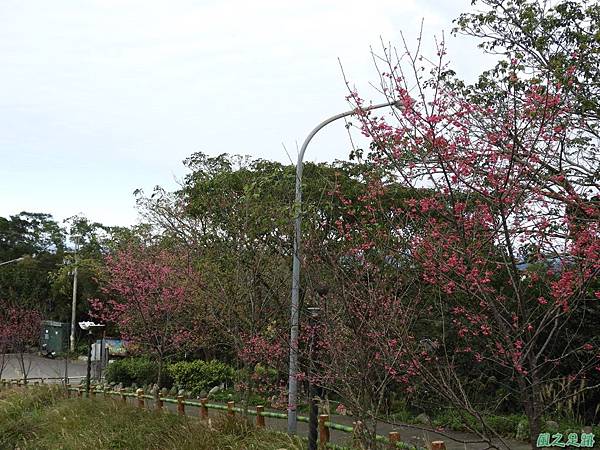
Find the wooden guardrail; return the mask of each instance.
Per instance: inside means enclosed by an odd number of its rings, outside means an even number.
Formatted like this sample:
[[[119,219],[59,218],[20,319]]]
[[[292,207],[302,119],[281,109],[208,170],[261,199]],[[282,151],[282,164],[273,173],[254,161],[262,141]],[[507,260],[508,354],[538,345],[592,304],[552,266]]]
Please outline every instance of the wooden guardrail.
[[[207,398],[203,398],[198,401],[186,400],[182,395],[175,398],[147,395],[141,388],[131,393],[122,388],[117,391],[92,387],[90,391],[90,398],[95,398],[98,394],[102,394],[104,398],[116,398],[125,404],[130,397],[139,409],[150,408],[146,404],[146,400],[154,401],[154,409],[161,411],[166,403],[174,404],[178,415],[186,415],[186,406],[196,407],[200,410],[198,417],[202,420],[207,420],[209,409],[223,412],[228,416],[233,417],[238,413],[245,413],[256,417],[255,422],[257,427],[262,428],[266,426],[266,418],[287,419],[287,414],[265,411],[264,406],[258,406],[254,409],[245,410],[236,406],[232,400],[226,404],[209,403]],[[331,422],[328,415],[323,414],[318,417],[319,449],[327,448],[340,449],[344,448],[330,442],[331,430],[335,430],[353,434],[361,429],[360,421],[353,427]],[[375,440],[388,444],[388,449],[423,450],[421,448],[402,442],[400,432],[392,431],[386,436],[377,435]],[[67,385],[67,395],[74,393],[77,398],[82,398],[86,388]],[[0,380],[3,388],[8,385],[15,386],[30,386],[29,382]],[[444,441],[433,441],[431,445],[431,450],[446,450]],[[308,424],[310,418],[298,415],[297,420]],[[34,386],[40,383],[34,382]]]

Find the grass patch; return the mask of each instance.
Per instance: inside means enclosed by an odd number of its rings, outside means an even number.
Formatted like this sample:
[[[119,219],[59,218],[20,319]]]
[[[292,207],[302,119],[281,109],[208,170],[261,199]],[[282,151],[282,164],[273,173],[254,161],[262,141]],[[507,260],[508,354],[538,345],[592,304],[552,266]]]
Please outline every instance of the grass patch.
[[[197,419],[177,416],[173,414],[142,410],[113,401],[100,398],[92,399],[67,399],[59,389],[41,387],[23,390],[10,389],[0,393],[0,449],[41,450],[122,449],[126,450],[167,449],[265,450],[280,449],[294,450],[304,448],[301,442],[284,434],[258,429],[242,420],[224,417],[213,420],[211,430]]]

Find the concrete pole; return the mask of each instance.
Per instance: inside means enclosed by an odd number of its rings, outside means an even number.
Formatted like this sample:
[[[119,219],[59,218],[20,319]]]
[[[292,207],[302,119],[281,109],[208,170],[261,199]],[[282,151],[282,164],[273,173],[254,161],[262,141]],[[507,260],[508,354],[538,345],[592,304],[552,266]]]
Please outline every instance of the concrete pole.
[[[355,114],[357,110],[350,110],[331,117],[317,125],[306,138],[300,150],[296,166],[294,217],[294,236],[293,267],[291,297],[290,342],[289,367],[288,392],[288,434],[295,434],[297,430],[297,382],[298,360],[299,307],[301,241],[302,190],[303,159],[308,145],[314,136],[324,127],[335,120]],[[397,105],[397,101],[392,101],[363,108],[367,111]]]
[[[75,266],[73,274],[72,302],[71,321],[70,346],[70,351],[73,352],[75,351],[75,341],[76,319],[76,308],[77,288],[78,274],[77,267]]]

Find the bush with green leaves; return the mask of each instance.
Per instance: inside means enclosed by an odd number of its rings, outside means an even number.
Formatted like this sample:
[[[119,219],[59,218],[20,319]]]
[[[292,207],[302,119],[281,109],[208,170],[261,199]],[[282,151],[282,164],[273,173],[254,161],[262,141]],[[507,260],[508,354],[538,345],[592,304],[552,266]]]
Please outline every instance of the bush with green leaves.
[[[197,396],[202,392],[206,392],[212,388],[222,383],[229,384],[233,381],[235,370],[230,366],[217,360],[209,361],[196,360],[194,361],[183,361],[168,365],[167,371],[176,385],[186,390],[190,391],[192,395]]]
[[[247,401],[249,406],[256,406],[258,405],[271,406],[269,399],[257,393],[253,393],[247,397],[244,393],[234,389],[225,389],[215,393],[211,396],[211,400],[218,402],[225,403],[229,401],[234,401],[237,405]]]
[[[158,365],[153,361],[147,358],[141,357],[134,357],[113,361],[108,367],[105,374],[107,382],[121,383],[125,386],[129,386],[134,383],[139,386],[155,383],[157,379],[158,371]],[[167,385],[171,384],[168,378],[163,377],[163,385]]]

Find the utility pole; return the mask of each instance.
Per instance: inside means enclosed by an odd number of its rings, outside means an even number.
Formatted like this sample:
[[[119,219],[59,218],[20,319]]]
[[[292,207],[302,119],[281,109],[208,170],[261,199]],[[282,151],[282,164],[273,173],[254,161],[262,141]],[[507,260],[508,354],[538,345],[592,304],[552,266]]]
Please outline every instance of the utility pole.
[[[73,352],[75,351],[75,340],[76,318],[76,308],[77,286],[78,276],[77,267],[74,268],[73,275],[73,282],[72,301],[71,322],[70,345],[70,351]]]
[[[78,272],[77,264],[78,260],[79,240],[79,236],[73,236],[76,240],[76,251],[74,259],[73,281],[72,298],[71,322],[70,345],[70,352],[75,352],[75,342],[76,318],[76,308],[77,294]]]
[[[67,353],[65,357],[64,374],[64,380],[65,390],[69,389],[68,388],[69,381],[68,372],[69,354]],[[66,391],[67,393],[69,392],[67,391]]]

